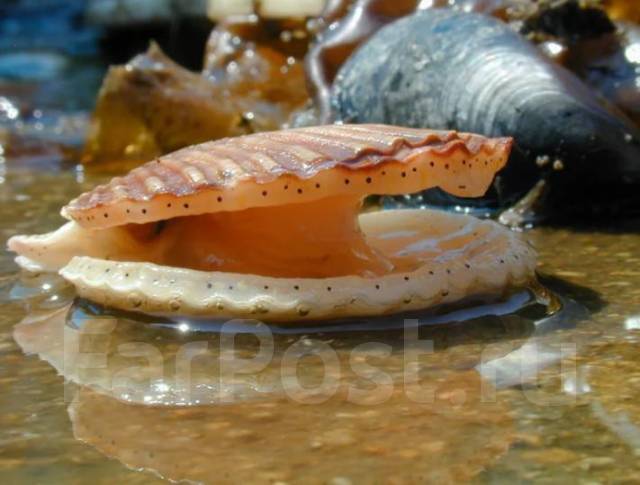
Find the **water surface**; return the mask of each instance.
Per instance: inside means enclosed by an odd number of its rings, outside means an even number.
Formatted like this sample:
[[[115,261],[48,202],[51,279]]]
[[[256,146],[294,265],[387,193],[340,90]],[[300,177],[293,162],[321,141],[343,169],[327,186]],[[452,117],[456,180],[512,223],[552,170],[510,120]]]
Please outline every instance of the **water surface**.
[[[640,474],[640,223],[631,221],[614,230],[543,228],[525,233],[540,253],[540,270],[544,283],[562,297],[563,309],[551,316],[525,292],[516,292],[500,305],[484,307],[472,314],[443,311],[436,315],[419,315],[407,334],[397,318],[367,323],[366,330],[339,324],[327,329],[279,330],[270,338],[273,350],[267,363],[248,370],[244,364],[259,355],[262,343],[254,325],[239,321],[225,332],[237,334],[231,347],[218,327],[196,325],[192,322],[149,322],[73,300],[73,291],[55,275],[20,276],[10,254],[0,251],[0,381],[4,387],[0,404],[0,483],[152,483],[166,479],[214,483],[405,483],[471,481],[479,483],[547,482],[639,482]],[[3,162],[0,189],[0,245],[15,233],[45,232],[60,225],[59,206],[107,176],[64,164],[51,165],[40,159],[37,163]],[[190,363],[189,380],[180,376],[180,362]]]

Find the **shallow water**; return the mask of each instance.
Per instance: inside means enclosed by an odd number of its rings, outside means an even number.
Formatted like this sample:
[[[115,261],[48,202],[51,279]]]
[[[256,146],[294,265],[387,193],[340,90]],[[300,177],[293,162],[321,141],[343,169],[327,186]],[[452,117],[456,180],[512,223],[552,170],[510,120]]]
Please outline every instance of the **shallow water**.
[[[73,291],[55,276],[20,277],[10,255],[0,251],[0,438],[0,483],[98,483],[153,483],[161,478],[220,483],[399,483],[471,481],[489,483],[639,482],[640,476],[640,223],[629,222],[617,230],[543,228],[525,234],[540,251],[540,270],[544,283],[562,297],[563,309],[551,316],[525,292],[512,294],[507,302],[469,314],[418,315],[419,325],[403,329],[395,319],[373,322],[365,331],[340,325],[327,329],[268,331],[267,327],[241,324],[215,329],[185,321],[174,324],[141,322],[129,315],[111,313],[82,301],[73,303]],[[45,232],[62,222],[57,209],[70,198],[106,177],[69,167],[5,163],[0,188],[0,245],[14,233]],[[267,348],[266,360],[258,360]]]

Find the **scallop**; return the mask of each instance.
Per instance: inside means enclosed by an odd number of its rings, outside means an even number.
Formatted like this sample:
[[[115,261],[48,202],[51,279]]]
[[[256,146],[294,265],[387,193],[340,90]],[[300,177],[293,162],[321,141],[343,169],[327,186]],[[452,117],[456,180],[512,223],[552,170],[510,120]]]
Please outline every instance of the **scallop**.
[[[511,138],[490,139],[472,134],[378,125],[333,125],[255,134],[196,145],[155,160],[72,200],[61,212],[70,222],[46,235],[12,237],[8,244],[23,268],[34,271],[57,271],[75,286],[80,296],[115,308],[152,314],[258,318],[265,321],[299,321],[375,315],[426,308],[472,296],[500,295],[513,286],[524,286],[534,277],[535,253],[519,236],[491,221],[429,210],[362,211],[364,197],[373,194],[397,195],[437,187],[459,197],[480,197],[507,161],[512,144]]]

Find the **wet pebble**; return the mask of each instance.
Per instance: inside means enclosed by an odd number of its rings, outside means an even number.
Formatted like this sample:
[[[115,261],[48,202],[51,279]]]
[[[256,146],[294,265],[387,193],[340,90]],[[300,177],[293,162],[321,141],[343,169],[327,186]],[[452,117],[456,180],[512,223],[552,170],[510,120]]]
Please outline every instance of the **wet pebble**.
[[[246,440],[254,438],[257,434],[253,431],[248,429],[234,429],[227,432],[226,435],[229,439]]]
[[[539,465],[553,465],[573,463],[579,459],[579,455],[576,453],[570,450],[562,448],[554,448],[550,447],[542,450],[530,451],[523,453],[524,459],[531,461]]]
[[[278,417],[275,413],[267,411],[257,411],[259,412],[255,412],[248,415],[248,419],[249,419],[256,421],[272,421],[278,419]]]
[[[321,441],[330,446],[345,446],[350,445],[356,442],[355,436],[351,430],[343,428],[344,429],[336,429],[327,431],[322,434]]]
[[[579,467],[587,471],[596,468],[601,468],[608,467],[614,464],[615,460],[610,457],[588,457],[581,460]]]
[[[335,477],[329,481],[329,485],[352,485],[353,482],[349,479],[345,477]]]

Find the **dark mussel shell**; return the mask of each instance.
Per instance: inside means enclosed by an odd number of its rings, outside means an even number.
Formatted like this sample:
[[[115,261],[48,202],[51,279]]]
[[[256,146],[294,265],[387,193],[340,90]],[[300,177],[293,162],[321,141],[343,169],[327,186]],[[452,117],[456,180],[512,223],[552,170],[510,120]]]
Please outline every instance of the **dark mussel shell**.
[[[525,194],[543,177],[550,187],[544,206],[549,213],[585,211],[603,207],[638,208],[640,197],[640,133],[635,125],[616,109],[595,95],[592,90],[570,72],[546,58],[537,48],[500,21],[483,15],[443,10],[429,10],[413,14],[381,29],[342,66],[334,83],[331,102],[336,118],[345,122],[373,122],[474,132],[492,136],[513,136],[517,143],[510,163],[499,176],[484,203],[492,207],[509,206]],[[429,193],[426,200],[440,203],[443,197]]]
[[[321,17],[323,25],[328,27],[319,33],[306,58],[305,64],[309,87],[314,99],[318,114],[319,122],[326,123],[330,120],[330,93],[331,85],[340,67],[356,49],[382,27],[402,17],[409,15],[419,9],[444,8],[489,13],[505,20],[509,18],[507,11],[513,11],[515,4],[526,10],[535,10],[534,5],[528,0],[433,0],[429,2],[422,2],[418,0],[352,0],[329,0]]]

